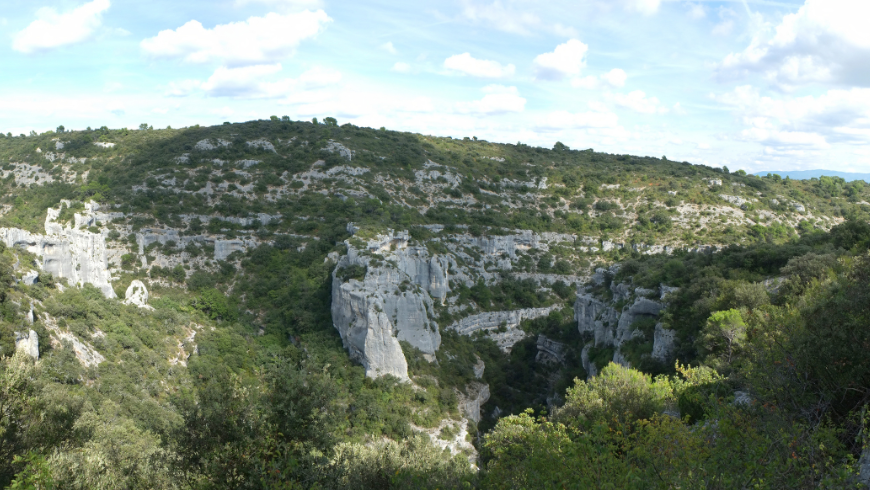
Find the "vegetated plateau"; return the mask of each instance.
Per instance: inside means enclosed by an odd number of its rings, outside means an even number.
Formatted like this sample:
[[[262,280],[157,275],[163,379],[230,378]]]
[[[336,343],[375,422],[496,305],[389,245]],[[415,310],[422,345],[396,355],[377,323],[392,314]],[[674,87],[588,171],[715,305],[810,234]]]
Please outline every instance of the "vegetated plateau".
[[[870,396],[870,188],[862,181],[760,177],[658,158],[605,154],[556,144],[552,149],[414,134],[276,117],[239,124],[171,129],[59,131],[0,139],[0,486],[24,488],[866,488],[870,475],[867,429]]]

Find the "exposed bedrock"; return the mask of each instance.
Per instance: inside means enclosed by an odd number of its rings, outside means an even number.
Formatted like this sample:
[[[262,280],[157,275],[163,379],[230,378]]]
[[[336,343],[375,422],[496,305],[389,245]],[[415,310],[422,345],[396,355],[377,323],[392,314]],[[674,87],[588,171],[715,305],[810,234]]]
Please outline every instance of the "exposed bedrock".
[[[39,341],[37,333],[32,329],[25,332],[15,332],[15,343],[16,349],[24,352],[34,359],[39,359]]]
[[[407,380],[407,365],[399,341],[405,341],[422,352],[431,360],[440,346],[441,338],[437,324],[430,319],[434,317],[432,297],[442,302],[448,291],[447,262],[443,257],[430,257],[424,247],[407,247],[407,234],[379,236],[369,244],[364,254],[348,244],[348,254],[340,258],[333,273],[332,315],[334,324],[351,356],[365,366],[367,376],[374,377],[389,374]],[[349,278],[344,282],[340,271],[355,267],[366,271],[361,278]]]
[[[56,277],[68,279],[71,284],[80,286],[86,283],[96,286],[109,298],[114,298],[115,294],[110,283],[107,260],[105,239],[101,234],[73,228],[56,222],[60,209],[48,209],[45,225],[46,234],[42,235],[15,228],[0,228],[0,240],[9,247],[20,247],[36,255],[41,261],[40,268]],[[85,211],[86,215],[93,215],[98,206],[88,202]],[[74,222],[88,221],[77,213]]]
[[[559,309],[561,305],[555,305],[548,307],[523,309],[506,311],[488,312],[469,316],[446,327],[464,335],[471,335],[478,331],[484,330],[499,346],[504,352],[509,352],[516,343],[525,338],[527,334],[519,328],[522,321],[547,316],[551,312]]]
[[[538,351],[536,357],[536,362],[540,362],[546,364],[556,364],[554,365],[564,364],[566,354],[568,350],[568,346],[566,344],[550,339],[541,333],[537,340],[537,347]]]
[[[620,351],[621,344],[645,334],[633,326],[637,321],[647,318],[656,320],[665,307],[664,303],[650,299],[643,296],[655,296],[655,291],[638,288],[633,289],[636,296],[633,302],[623,307],[622,311],[617,311],[613,306],[614,302],[630,300],[632,296],[631,289],[625,284],[611,284],[610,289],[613,294],[613,302],[605,302],[587,293],[579,293],[574,306],[574,313],[580,334],[586,338],[588,343],[583,352],[587,357],[582,363],[591,376],[594,370],[588,360],[588,349],[592,347],[609,347],[614,348],[613,362],[625,365],[630,364]],[[664,327],[661,323],[657,323],[652,336],[653,346],[651,357],[661,362],[667,362],[674,351],[676,333]],[[675,289],[662,285],[662,296]],[[602,276],[610,271],[599,269],[596,274]]]

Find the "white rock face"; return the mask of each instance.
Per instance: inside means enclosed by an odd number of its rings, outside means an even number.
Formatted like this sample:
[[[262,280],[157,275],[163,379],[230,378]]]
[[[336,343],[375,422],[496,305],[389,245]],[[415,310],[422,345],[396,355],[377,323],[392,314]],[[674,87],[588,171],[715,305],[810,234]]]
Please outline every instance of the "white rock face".
[[[269,151],[275,152],[275,148],[273,144],[264,138],[262,138],[255,140],[246,142],[246,146],[253,148],[257,148]]]
[[[330,139],[327,143],[327,146],[322,149],[334,153],[338,153],[342,157],[348,160],[348,161],[352,160],[354,152],[343,145]]]
[[[39,359],[39,341],[37,333],[32,329],[27,332],[15,332],[15,340],[16,350],[21,350],[30,356],[35,359]]]
[[[101,290],[107,298],[112,298],[116,296],[111,286],[106,255],[106,245],[104,237],[100,234],[74,228],[68,225],[65,227],[56,221],[61,209],[48,209],[45,225],[46,235],[41,235],[15,228],[0,228],[0,240],[8,247],[21,247],[38,256],[42,261],[40,268],[59,278],[66,278],[74,285],[92,284]],[[75,214],[75,222],[90,222],[99,206],[93,203],[87,203],[84,214]]]
[[[630,364],[620,352],[622,344],[638,336],[643,336],[642,332],[632,326],[635,322],[644,318],[657,318],[665,307],[663,303],[641,296],[636,296],[633,303],[625,306],[620,313],[611,306],[587,293],[579,293],[574,306],[574,317],[578,324],[578,330],[588,341],[581,354],[583,365],[589,375],[594,376],[597,370],[588,360],[588,349],[592,347],[614,347],[613,362],[624,365]],[[669,361],[675,348],[675,340],[676,332],[665,328],[658,322],[653,333],[653,349],[651,357],[661,362]],[[623,301],[630,298],[632,292],[626,284],[611,284],[611,290],[614,294],[613,301]],[[655,291],[636,288],[634,292],[652,296]],[[674,289],[662,285],[663,295]],[[595,274],[601,276],[600,281],[607,271],[601,269]]]
[[[479,424],[481,417],[481,406],[489,400],[490,396],[490,390],[488,385],[480,382],[473,382],[466,387],[466,394],[458,393],[459,403],[460,410],[465,417]]]
[[[407,379],[407,363],[398,341],[406,341],[428,356],[433,356],[440,346],[441,338],[437,324],[429,318],[434,317],[432,297],[430,293],[440,300],[446,295],[447,287],[446,268],[438,257],[430,257],[424,247],[407,247],[407,233],[390,233],[385,236],[379,236],[369,242],[365,256],[348,243],[348,254],[340,258],[333,273],[332,310],[333,322],[352,358],[364,365],[367,376],[374,377],[390,374],[402,379]],[[352,279],[342,283],[339,271],[354,266],[367,268],[363,280]]]
[[[48,313],[44,313],[43,317],[43,321],[46,327],[50,332],[50,342],[53,348],[58,349],[64,348],[64,342],[69,342],[74,354],[79,362],[85,367],[97,366],[106,359],[92,346],[86,342],[83,342],[72,333],[61,329],[57,324],[55,319],[51,317]]]
[[[22,276],[21,283],[25,285],[35,285],[38,280],[39,276],[38,272],[34,271],[26,271]]]
[[[448,328],[464,335],[471,335],[478,331],[483,330],[496,342],[503,351],[509,352],[516,343],[526,337],[526,333],[519,329],[520,324],[525,320],[547,316],[551,312],[560,308],[559,304],[548,307],[482,313],[469,316],[452,324]]]
[[[149,296],[146,286],[140,280],[133,280],[125,292],[125,304],[135,305],[141,308],[147,307],[147,304]]]

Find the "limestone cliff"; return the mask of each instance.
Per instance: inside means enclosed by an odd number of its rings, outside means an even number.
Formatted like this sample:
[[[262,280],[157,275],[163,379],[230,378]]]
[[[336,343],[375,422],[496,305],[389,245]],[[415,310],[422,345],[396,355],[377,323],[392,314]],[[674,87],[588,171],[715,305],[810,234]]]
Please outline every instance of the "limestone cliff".
[[[407,380],[407,364],[398,341],[405,341],[428,356],[433,356],[440,346],[441,338],[437,325],[430,319],[434,317],[432,297],[442,302],[448,290],[446,263],[442,257],[430,257],[425,247],[409,247],[407,234],[390,232],[386,235],[380,235],[369,242],[365,250],[358,250],[352,245],[348,244],[348,254],[340,258],[333,273],[332,302],[333,322],[351,356],[365,366],[367,375],[373,377],[389,374]],[[364,271],[360,277],[344,278],[343,273],[351,270]]]
[[[589,288],[578,294],[574,307],[574,317],[577,322],[579,332],[588,341],[582,352],[583,365],[591,377],[603,366],[594,366],[589,359],[589,349],[594,348],[613,348],[613,362],[630,366],[630,361],[620,352],[624,343],[637,339],[652,342],[652,350],[648,355],[653,359],[660,362],[668,362],[673,353],[676,336],[675,332],[666,328],[662,323],[657,322],[653,331],[646,333],[636,328],[636,322],[647,319],[656,320],[666,305],[662,300],[676,289],[661,284],[658,292],[641,288],[633,288],[629,283],[617,283],[611,282],[608,288],[612,297],[610,300],[602,299],[589,292]],[[612,278],[618,270],[618,265],[607,269],[597,269],[591,281],[591,286],[604,286],[608,276]],[[620,311],[616,309],[617,303],[624,304]],[[655,296],[658,300],[649,299]]]
[[[86,283],[96,286],[110,299],[116,296],[110,282],[106,254],[106,243],[102,234],[89,232],[74,225],[78,223],[87,222],[87,218],[77,214],[73,225],[67,225],[56,222],[62,209],[48,209],[45,224],[46,235],[42,235],[15,228],[0,228],[0,240],[9,247],[21,247],[41,258],[40,268],[58,278],[66,278],[71,284],[80,286]],[[97,204],[87,203],[85,209],[85,214],[93,214],[98,208]]]

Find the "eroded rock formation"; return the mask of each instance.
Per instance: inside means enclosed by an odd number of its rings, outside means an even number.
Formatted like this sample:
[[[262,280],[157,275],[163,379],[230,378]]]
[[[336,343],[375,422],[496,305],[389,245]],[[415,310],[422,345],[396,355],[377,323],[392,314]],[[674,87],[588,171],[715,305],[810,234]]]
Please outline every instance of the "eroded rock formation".
[[[45,224],[46,235],[42,235],[15,228],[0,228],[0,240],[9,247],[20,247],[34,254],[41,259],[40,268],[58,278],[66,278],[71,284],[80,286],[86,283],[94,285],[102,291],[106,297],[111,298],[116,296],[110,283],[106,254],[106,244],[103,235],[56,222],[61,209],[48,209]],[[93,214],[98,208],[98,204],[88,203],[85,207],[85,214]],[[87,218],[76,213],[74,223],[87,222]]]

